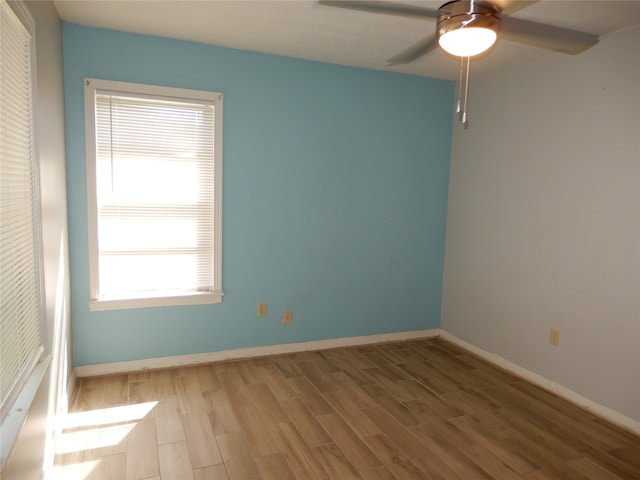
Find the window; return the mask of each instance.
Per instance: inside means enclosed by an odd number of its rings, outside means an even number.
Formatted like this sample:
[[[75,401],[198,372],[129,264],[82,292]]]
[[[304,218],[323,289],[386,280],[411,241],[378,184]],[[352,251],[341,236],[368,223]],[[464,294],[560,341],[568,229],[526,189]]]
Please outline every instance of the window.
[[[30,32],[32,21],[28,13],[20,3],[15,4],[16,13],[5,0],[0,0],[0,65],[0,196],[0,418],[4,419],[42,354],[41,329],[42,302],[37,170],[35,151],[32,63],[33,40]]]
[[[222,95],[217,93],[90,79],[85,79],[85,91],[89,222],[90,306],[93,310],[155,306],[219,303],[222,297],[221,276]]]

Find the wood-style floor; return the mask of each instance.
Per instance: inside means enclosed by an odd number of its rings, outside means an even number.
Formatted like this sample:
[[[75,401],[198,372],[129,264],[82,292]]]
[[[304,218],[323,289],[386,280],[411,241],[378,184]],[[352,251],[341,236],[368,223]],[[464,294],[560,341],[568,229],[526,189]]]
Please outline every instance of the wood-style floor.
[[[613,426],[547,392],[490,365],[458,347],[436,339],[293,354],[115,376],[79,379],[56,459],[57,478],[74,480],[97,479],[202,480],[206,479],[269,480],[357,479],[532,480],[640,480],[640,438]]]

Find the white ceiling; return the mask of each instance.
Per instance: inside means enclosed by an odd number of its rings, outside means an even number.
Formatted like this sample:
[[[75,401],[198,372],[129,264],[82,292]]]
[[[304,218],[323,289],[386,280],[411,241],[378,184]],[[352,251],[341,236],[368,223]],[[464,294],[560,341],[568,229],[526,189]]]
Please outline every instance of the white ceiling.
[[[409,64],[392,67],[385,66],[386,60],[434,31],[435,23],[431,21],[354,11],[320,5],[314,0],[93,0],[53,0],[63,21],[89,26],[174,38],[233,48],[319,61],[449,79],[456,78],[459,64],[437,50]],[[515,13],[516,17],[602,35],[640,24],[640,0],[543,0]],[[472,70],[489,69],[528,56],[539,54],[544,50],[501,40],[489,55],[472,63]],[[403,1],[437,9],[444,0],[438,1]]]

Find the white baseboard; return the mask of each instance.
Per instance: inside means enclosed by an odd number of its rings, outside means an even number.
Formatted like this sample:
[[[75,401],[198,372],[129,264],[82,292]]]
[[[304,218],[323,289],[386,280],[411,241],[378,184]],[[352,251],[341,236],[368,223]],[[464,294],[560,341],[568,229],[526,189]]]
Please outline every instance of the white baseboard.
[[[637,435],[640,435],[640,422],[617,411],[596,402],[562,385],[548,379],[517,364],[497,355],[474,346],[443,330],[440,337],[451,342],[477,355],[491,363],[510,372],[515,375],[520,377],[529,382],[555,394],[593,414],[608,421]]]
[[[93,365],[78,366],[74,369],[76,377],[84,377],[135,372],[145,370],[169,368],[238,359],[261,357],[274,355],[335,348],[385,343],[424,338],[429,338],[441,336],[443,330],[437,329],[401,332],[364,336],[340,338],[294,343],[262,346],[204,353],[146,359]]]

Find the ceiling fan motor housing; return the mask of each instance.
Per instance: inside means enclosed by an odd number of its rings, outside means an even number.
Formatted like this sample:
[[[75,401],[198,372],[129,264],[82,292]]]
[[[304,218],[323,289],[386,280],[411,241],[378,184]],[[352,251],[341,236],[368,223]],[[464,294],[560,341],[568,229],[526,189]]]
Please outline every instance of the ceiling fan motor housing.
[[[438,9],[437,28],[437,37],[442,46],[441,38],[448,33],[463,29],[468,29],[472,28],[485,29],[492,31],[497,35],[499,31],[501,22],[500,13],[499,9],[491,4],[486,2],[479,2],[472,0],[456,0],[444,4]]]

